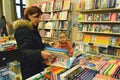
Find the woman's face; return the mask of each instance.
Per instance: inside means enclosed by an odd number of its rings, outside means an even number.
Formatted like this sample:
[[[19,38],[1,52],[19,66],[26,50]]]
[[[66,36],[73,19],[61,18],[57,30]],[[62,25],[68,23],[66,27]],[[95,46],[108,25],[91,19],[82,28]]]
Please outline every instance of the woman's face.
[[[36,26],[39,24],[39,23],[41,19],[41,15],[40,15],[37,13],[36,13],[32,15],[28,15],[28,17],[35,27]]]
[[[59,35],[59,42],[62,44],[66,43],[67,39],[65,34],[63,33]]]

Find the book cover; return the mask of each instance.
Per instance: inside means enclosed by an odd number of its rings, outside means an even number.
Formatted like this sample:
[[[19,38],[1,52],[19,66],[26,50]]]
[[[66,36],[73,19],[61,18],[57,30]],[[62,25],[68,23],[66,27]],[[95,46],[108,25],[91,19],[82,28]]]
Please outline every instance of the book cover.
[[[101,20],[100,17],[101,19],[100,14],[94,14],[94,19],[93,17],[94,21],[100,21]]]
[[[116,42],[116,46],[120,46],[120,37],[117,37]]]
[[[99,9],[101,5],[99,4],[101,4],[101,0],[95,0],[94,4],[94,8],[97,9]]]
[[[98,53],[100,53],[107,54],[108,52],[108,48],[104,47],[98,47]]]
[[[63,0],[56,0],[54,5],[54,9],[55,11],[58,10],[62,10],[63,6]]]
[[[71,5],[71,1],[69,0],[64,0],[63,6],[63,10],[69,10]]]
[[[116,4],[116,0],[110,0],[110,8],[115,8]]]
[[[59,16],[59,20],[67,20],[68,18],[68,11],[61,11],[63,12],[58,12],[60,13]]]
[[[103,9],[106,9],[107,7],[107,0],[101,0],[101,7],[99,8]]]
[[[120,33],[120,29],[119,25],[115,24],[117,25],[114,25],[112,28],[112,32],[115,33]]]
[[[117,21],[120,21],[120,13],[117,13]]]
[[[116,46],[117,37],[115,36],[111,36],[110,39],[110,46]]]
[[[110,21],[116,21],[117,19],[117,13],[111,13],[110,17]]]
[[[42,2],[41,4],[41,8],[42,12],[45,12],[46,11],[46,7],[47,3],[46,2]]]
[[[82,24],[79,24],[78,27],[78,31],[82,31],[83,29],[83,28]]]
[[[120,0],[116,0],[116,3],[115,8],[120,8]]]
[[[101,14],[101,21],[110,21],[111,17],[111,13],[103,13],[105,14]]]
[[[82,31],[88,31],[88,26],[90,25],[86,24],[84,24],[83,23],[82,28],[83,26]]]
[[[53,56],[47,60],[47,64],[49,65],[62,67],[65,68],[70,68],[71,67],[73,62],[75,58],[76,57],[69,57],[68,51],[64,49],[56,48],[54,48],[46,47],[45,50],[46,51],[52,54]]]
[[[110,37],[108,36],[98,36],[97,34],[95,42],[96,44],[105,45],[109,45],[110,43]]]
[[[83,40],[82,38],[83,42],[88,42],[88,44],[91,40],[91,35],[85,34],[83,36]]]

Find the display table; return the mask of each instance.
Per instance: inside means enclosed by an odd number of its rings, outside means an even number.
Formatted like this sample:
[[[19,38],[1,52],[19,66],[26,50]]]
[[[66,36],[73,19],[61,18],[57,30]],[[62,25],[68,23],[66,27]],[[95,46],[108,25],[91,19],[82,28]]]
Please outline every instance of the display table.
[[[19,61],[20,59],[20,54],[18,49],[13,49],[15,50],[5,51],[0,51],[0,67],[6,66],[8,62],[14,61],[15,60]]]

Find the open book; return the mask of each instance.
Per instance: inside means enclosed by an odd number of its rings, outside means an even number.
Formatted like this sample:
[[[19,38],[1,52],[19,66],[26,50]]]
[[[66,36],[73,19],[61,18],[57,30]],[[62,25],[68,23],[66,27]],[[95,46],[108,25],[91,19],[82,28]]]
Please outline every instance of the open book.
[[[54,66],[57,66],[65,68],[70,68],[75,58],[76,57],[69,57],[68,52],[67,50],[63,49],[55,48],[47,47],[46,46],[45,51],[47,51],[53,55],[53,56],[46,61],[46,64]]]

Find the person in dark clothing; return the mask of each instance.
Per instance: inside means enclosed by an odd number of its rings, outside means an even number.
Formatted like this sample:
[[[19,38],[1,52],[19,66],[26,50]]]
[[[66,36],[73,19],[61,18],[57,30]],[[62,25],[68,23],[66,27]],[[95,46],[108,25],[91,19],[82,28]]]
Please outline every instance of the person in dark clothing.
[[[32,7],[28,7],[24,12],[24,20],[18,20],[13,23],[13,27],[15,31],[14,35],[17,42],[18,48],[20,50],[21,58],[20,56],[21,69],[23,80],[25,80],[25,79],[30,77],[44,70],[45,66],[46,66],[44,62],[45,62],[45,60],[52,56],[51,54],[45,51],[44,52],[44,48],[47,46],[51,46],[48,44],[42,43],[42,39],[37,28],[38,24],[39,24],[42,13],[41,9],[35,6],[30,6]]]
[[[6,22],[7,24],[5,17],[6,16],[2,16],[0,22],[0,30],[1,36],[5,36],[3,35],[8,36],[7,30],[6,27]]]

